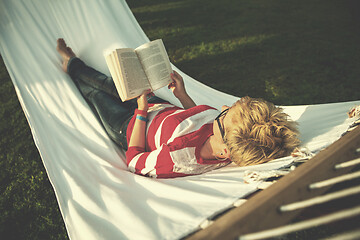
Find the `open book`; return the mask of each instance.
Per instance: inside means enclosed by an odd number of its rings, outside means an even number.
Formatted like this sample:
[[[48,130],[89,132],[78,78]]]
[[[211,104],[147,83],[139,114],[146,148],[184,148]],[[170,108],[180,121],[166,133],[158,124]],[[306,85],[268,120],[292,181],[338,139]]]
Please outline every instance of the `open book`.
[[[153,91],[167,85],[172,82],[170,75],[172,71],[169,59],[163,43],[161,39],[158,39],[142,45],[135,49],[127,48],[116,49],[106,56],[106,61],[117,90],[122,101],[125,101],[140,96],[144,90],[150,89]]]

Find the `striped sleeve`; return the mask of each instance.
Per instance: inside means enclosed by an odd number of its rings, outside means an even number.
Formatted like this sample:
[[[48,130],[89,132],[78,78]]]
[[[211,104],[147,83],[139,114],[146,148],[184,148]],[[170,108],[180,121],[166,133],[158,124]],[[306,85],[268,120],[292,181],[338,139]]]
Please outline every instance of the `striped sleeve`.
[[[161,177],[165,173],[169,174],[169,176],[172,176],[173,161],[171,156],[169,147],[164,144],[158,148],[150,152],[145,152],[145,148],[135,147],[131,147],[127,150],[126,154],[127,164],[130,171],[141,175],[153,177]],[[161,172],[157,172],[159,171],[159,162],[161,162]],[[157,160],[161,159],[161,161]]]

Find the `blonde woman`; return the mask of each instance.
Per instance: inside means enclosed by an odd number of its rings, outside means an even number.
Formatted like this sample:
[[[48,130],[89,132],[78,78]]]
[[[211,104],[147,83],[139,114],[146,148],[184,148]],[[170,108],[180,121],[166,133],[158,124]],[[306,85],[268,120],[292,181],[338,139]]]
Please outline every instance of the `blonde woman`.
[[[71,77],[84,97],[97,115],[111,139],[126,151],[126,161],[130,171],[146,176],[165,178],[184,176],[204,173],[227,165],[232,162],[240,166],[252,165],[261,163],[290,154],[299,143],[297,130],[295,122],[288,120],[288,116],[273,104],[260,99],[255,99],[248,97],[243,97],[230,107],[224,106],[221,112],[209,106],[203,105],[197,106],[187,93],[181,76],[175,70],[171,77],[173,81],[169,86],[173,93],[180,101],[183,107],[177,107],[155,96],[148,97],[149,92],[145,92],[135,100],[123,102],[119,99],[112,79],[88,66],[76,56],[62,38],[57,40],[57,50],[63,58],[63,68]]]

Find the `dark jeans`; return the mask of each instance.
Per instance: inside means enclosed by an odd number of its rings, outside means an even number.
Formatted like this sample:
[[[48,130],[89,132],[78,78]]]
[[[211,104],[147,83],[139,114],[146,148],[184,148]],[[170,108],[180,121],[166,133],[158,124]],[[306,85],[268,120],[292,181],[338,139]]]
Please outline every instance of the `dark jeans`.
[[[137,107],[137,101],[134,99],[124,102],[120,99],[114,84],[112,78],[105,75],[86,65],[83,61],[78,58],[71,58],[68,64],[67,70],[72,79],[97,116],[100,121],[103,125],[110,138],[121,147],[126,150],[127,148],[126,131],[128,124],[134,113],[134,111]],[[163,102],[165,101],[155,96],[148,99],[148,103],[156,103]]]

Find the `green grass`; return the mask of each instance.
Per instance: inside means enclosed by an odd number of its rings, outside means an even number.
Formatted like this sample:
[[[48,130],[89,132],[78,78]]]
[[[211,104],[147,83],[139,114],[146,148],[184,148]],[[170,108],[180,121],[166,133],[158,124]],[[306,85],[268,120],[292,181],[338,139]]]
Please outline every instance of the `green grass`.
[[[359,98],[359,94],[353,88],[360,75],[359,32],[359,16],[357,18],[355,1],[243,1],[173,1],[169,4],[165,1],[153,1],[151,6],[144,1],[137,1],[133,4],[133,11],[150,39],[163,38],[172,62],[185,72],[208,85],[236,96],[249,95],[255,97],[262,97],[279,104],[288,105],[345,101]]]
[[[250,1],[238,0],[184,0],[174,1],[154,0],[150,1],[139,0],[128,2],[134,14],[150,39],[163,38],[172,63],[197,80],[231,95],[261,97],[282,105],[307,104],[356,100],[360,98],[358,87],[360,75],[360,26],[359,3],[355,0],[336,1],[332,0],[301,1],[289,0],[254,0]],[[0,65],[0,132],[0,182],[0,236],[13,236],[6,239],[67,239],[66,231],[57,204],[55,196],[32,138],[31,133],[16,96],[13,86],[2,61]]]
[[[0,61],[0,77],[1,81],[0,92],[1,105],[0,106],[0,132],[1,136],[0,141],[0,205],[0,236],[7,236],[3,239],[66,239],[67,237],[64,225],[56,202],[55,195],[48,179],[40,157],[34,144],[30,130],[17,98],[10,79],[6,71],[3,61]]]

